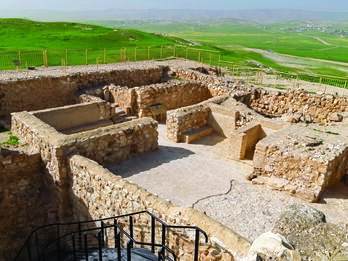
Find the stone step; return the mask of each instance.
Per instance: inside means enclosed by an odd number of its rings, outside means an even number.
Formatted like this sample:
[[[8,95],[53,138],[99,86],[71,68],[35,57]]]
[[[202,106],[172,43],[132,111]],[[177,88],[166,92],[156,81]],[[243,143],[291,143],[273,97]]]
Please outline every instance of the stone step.
[[[188,131],[183,132],[181,138],[182,141],[186,143],[191,143],[196,140],[200,139],[209,135],[213,133],[213,128],[206,126],[207,127],[203,127],[195,129]]]

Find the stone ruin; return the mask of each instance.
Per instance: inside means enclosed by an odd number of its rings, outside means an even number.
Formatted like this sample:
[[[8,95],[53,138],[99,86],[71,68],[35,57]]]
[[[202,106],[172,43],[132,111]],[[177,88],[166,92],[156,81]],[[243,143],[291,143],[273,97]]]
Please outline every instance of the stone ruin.
[[[150,208],[167,221],[179,224],[194,224],[207,231],[211,239],[201,250],[201,260],[231,260],[239,254],[246,255],[251,243],[223,225],[195,210],[180,207],[161,199],[140,187],[112,174],[102,166],[152,151],[158,148],[158,121],[165,121],[167,139],[174,143],[182,142],[191,143],[215,132],[225,140],[224,158],[252,164],[254,171],[248,178],[253,184],[263,184],[277,190],[285,191],[309,201],[317,201],[324,190],[341,180],[348,173],[348,139],[345,124],[348,120],[348,98],[330,95],[314,95],[302,90],[276,91],[267,91],[255,86],[246,86],[243,82],[226,80],[215,68],[206,68],[157,64],[145,66],[141,63],[136,63],[130,68],[120,66],[115,69],[85,73],[81,72],[49,77],[9,79],[0,83],[0,116],[11,120],[11,132],[20,138],[21,146],[14,148],[1,148],[0,203],[1,218],[0,223],[0,259],[10,259],[32,229],[46,223],[63,222],[91,218],[101,218]],[[193,255],[189,245],[190,239],[176,234],[171,239],[171,247],[180,251],[180,261]],[[344,133],[318,130],[318,126],[341,125]]]

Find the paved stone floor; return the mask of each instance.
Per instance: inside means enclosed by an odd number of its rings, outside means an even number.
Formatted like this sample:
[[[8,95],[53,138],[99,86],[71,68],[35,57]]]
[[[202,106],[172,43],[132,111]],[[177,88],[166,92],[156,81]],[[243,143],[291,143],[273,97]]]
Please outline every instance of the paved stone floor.
[[[250,240],[254,239],[262,233],[270,230],[282,211],[290,204],[297,203],[306,203],[322,211],[326,214],[328,222],[348,224],[348,187],[341,183],[325,192],[320,203],[308,203],[283,192],[274,191],[264,186],[253,185],[245,178],[252,171],[251,162],[239,162],[226,159],[224,147],[226,140],[213,134],[193,144],[173,143],[168,141],[165,136],[165,125],[159,125],[159,150],[115,164],[105,166],[114,173],[138,184],[151,192],[182,206],[191,206],[205,213],[231,228]]]

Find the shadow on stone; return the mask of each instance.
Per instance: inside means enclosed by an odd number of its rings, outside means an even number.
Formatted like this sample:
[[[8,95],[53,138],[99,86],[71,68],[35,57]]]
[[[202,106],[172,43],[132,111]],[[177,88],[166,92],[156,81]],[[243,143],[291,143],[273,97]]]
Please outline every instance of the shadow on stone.
[[[122,178],[127,178],[144,171],[146,171],[159,166],[165,163],[169,163],[169,162],[187,157],[194,154],[191,150],[183,149],[185,148],[176,147],[162,146],[160,145],[157,150],[123,161],[119,163],[111,164],[104,166],[106,168],[110,171],[117,175],[124,177]]]

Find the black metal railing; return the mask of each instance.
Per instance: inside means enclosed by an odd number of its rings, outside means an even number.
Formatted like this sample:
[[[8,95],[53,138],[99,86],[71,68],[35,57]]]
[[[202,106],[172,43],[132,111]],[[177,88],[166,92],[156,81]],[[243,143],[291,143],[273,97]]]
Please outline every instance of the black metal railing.
[[[50,253],[54,252],[57,261],[62,261],[62,253],[67,250],[73,256],[73,260],[76,260],[76,254],[84,251],[86,259],[88,261],[88,253],[90,249],[98,249],[99,256],[99,260],[102,260],[102,251],[105,247],[110,245],[109,241],[113,239],[113,248],[117,250],[118,261],[121,261],[122,237],[127,238],[127,243],[123,240],[126,244],[127,260],[131,261],[131,253],[132,249],[135,245],[143,247],[145,246],[151,248],[151,252],[154,254],[157,247],[158,249],[157,255],[159,260],[163,260],[176,261],[176,256],[174,252],[166,246],[166,235],[169,229],[175,230],[178,229],[191,229],[195,231],[194,248],[194,261],[198,261],[199,245],[199,237],[202,233],[207,243],[208,239],[207,234],[197,226],[175,226],[167,224],[148,211],[137,212],[108,218],[76,222],[51,224],[43,226],[32,231],[30,235],[23,245],[14,259],[14,261],[28,260],[29,261],[45,261],[45,257]],[[150,242],[145,242],[135,239],[134,230],[134,216],[142,214],[148,215],[151,219]],[[156,243],[156,228],[160,229],[161,239],[161,243]],[[128,218],[129,227],[128,232],[124,229],[125,222],[118,223],[124,218]],[[166,255],[167,251],[172,257]],[[155,225],[159,223],[160,227]]]

